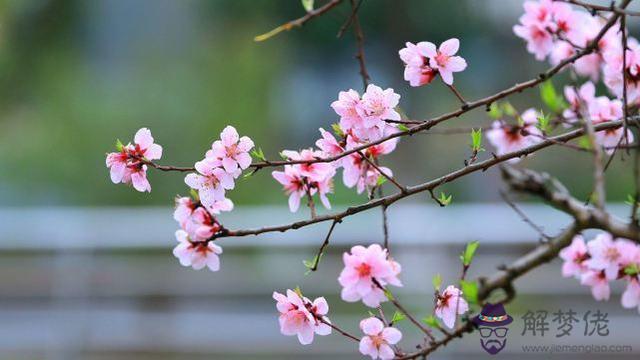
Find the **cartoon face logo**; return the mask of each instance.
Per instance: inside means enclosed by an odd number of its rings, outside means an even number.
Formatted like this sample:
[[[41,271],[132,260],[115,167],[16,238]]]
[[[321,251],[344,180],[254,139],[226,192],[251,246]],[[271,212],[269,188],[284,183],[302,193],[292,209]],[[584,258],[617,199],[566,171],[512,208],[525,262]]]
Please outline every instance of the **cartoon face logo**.
[[[506,345],[506,338],[508,331],[507,325],[513,321],[513,318],[507,314],[502,304],[493,304],[487,303],[483,308],[480,314],[473,319],[473,321],[478,327],[480,335],[480,342],[483,349],[489,354],[494,355],[501,351]]]

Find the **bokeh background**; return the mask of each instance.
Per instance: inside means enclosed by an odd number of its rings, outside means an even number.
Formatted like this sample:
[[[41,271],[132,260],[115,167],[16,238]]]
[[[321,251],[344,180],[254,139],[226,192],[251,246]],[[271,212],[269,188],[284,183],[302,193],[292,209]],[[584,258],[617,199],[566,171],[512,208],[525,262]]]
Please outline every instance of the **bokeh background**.
[[[356,358],[353,346],[337,335],[304,348],[279,334],[270,292],[300,285],[311,296],[325,295],[331,302],[334,321],[356,332],[358,319],[367,314],[361,305],[339,303],[336,277],[340,268],[340,253],[350,244],[380,241],[380,214],[373,210],[339,226],[334,244],[318,272],[305,277],[301,260],[312,257],[326,230],[324,224],[294,233],[224,241],[223,269],[217,274],[181,268],[169,252],[173,244],[172,197],[187,190],[180,174],[149,173],[154,192],[142,195],[125,186],[111,184],[103,160],[118,138],[127,143],[139,127],[149,127],[164,150],[162,164],[188,165],[201,158],[225,125],[231,124],[261,147],[268,158],[277,158],[280,150],[308,147],[319,137],[318,127],[328,127],[338,119],[329,106],[340,90],[361,89],[353,33],[335,37],[351,10],[346,2],[322,17],[259,44],[252,38],[304,13],[299,0],[1,0],[0,9],[0,359],[103,359],[298,358],[303,354],[319,358]],[[522,11],[522,0],[365,0],[360,11],[368,69],[375,84],[393,88],[402,96],[401,107],[411,118],[425,119],[456,108],[457,100],[440,83],[413,89],[402,78],[403,66],[396,53],[408,41],[461,39],[460,54],[468,60],[468,70],[456,76],[456,85],[467,99],[476,99],[535,76],[549,65],[535,61],[511,30]],[[415,196],[390,210],[394,255],[404,264],[406,288],[400,293],[417,313],[430,311],[430,277],[438,271],[453,281],[458,272],[457,255],[467,240],[483,241],[473,276],[489,272],[534,246],[538,237],[499,199],[500,176],[495,169],[465,177],[441,189],[454,197],[454,206],[439,210],[426,196]],[[637,313],[620,309],[616,294],[608,304],[595,303],[575,281],[560,279],[557,261],[520,281],[522,296],[511,307],[513,313],[532,308],[585,310],[599,308],[610,312],[612,337],[587,339],[579,334],[566,343],[635,343],[640,351],[639,334],[627,331],[639,320]],[[459,168],[468,154],[469,136],[428,134],[403,140],[397,151],[383,160],[404,184],[414,184]],[[230,196],[237,210],[220,218],[231,228],[276,224],[307,215],[289,215],[281,189],[266,170],[238,184]],[[554,173],[579,197],[587,197],[591,186],[591,159],[584,154],[559,147],[522,161],[526,166]],[[616,158],[607,173],[609,199],[617,212],[627,213],[622,202],[633,187],[628,161]],[[551,234],[569,221],[564,216],[535,203],[524,206]],[[453,358],[482,355],[476,337],[471,336],[438,355]],[[490,121],[482,108],[446,123],[441,128],[488,125]],[[331,199],[337,209],[366,199],[338,183]],[[536,88],[511,98],[519,110],[541,105]],[[521,337],[509,341],[555,343],[559,340]],[[629,21],[632,36],[639,33],[635,19]],[[559,89],[566,79],[566,74],[553,79]],[[516,344],[508,356],[524,356]],[[415,335],[409,325],[403,324],[409,338]]]

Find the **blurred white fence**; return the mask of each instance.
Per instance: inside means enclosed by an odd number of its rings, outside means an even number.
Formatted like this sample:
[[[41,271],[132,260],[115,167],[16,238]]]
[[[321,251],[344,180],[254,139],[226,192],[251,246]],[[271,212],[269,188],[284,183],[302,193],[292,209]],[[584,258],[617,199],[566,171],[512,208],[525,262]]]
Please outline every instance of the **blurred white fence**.
[[[320,338],[310,347],[301,347],[295,339],[279,335],[271,293],[300,285],[309,296],[326,296],[330,302],[332,319],[356,334],[358,319],[367,315],[360,304],[346,304],[338,300],[339,288],[336,278],[342,267],[340,253],[351,244],[367,244],[381,240],[379,211],[373,210],[347,219],[335,229],[329,253],[323,258],[318,272],[306,276],[301,260],[312,258],[323,239],[329,222],[294,231],[268,234],[257,237],[223,239],[222,271],[215,273],[182,268],[171,254],[176,226],[169,208],[2,208],[0,212],[0,359],[174,359],[271,359],[296,358],[302,354],[311,358],[358,358],[354,344],[338,336]],[[447,282],[454,282],[459,272],[457,256],[466,241],[481,240],[481,246],[470,276],[489,274],[500,264],[509,262],[536,245],[538,236],[505,204],[472,204],[439,208],[434,206],[406,205],[390,208],[391,251],[403,265],[404,288],[398,290],[399,298],[423,317],[430,310],[431,276],[440,272]],[[509,308],[513,315],[529,309],[576,310],[600,309],[609,313],[611,337],[586,339],[590,343],[634,344],[640,351],[640,337],[636,329],[640,316],[634,311],[620,309],[618,288],[609,303],[596,303],[576,280],[560,278],[559,262],[555,261],[526,276],[516,284],[519,297]],[[244,228],[283,223],[299,218],[282,207],[239,207],[231,214],[225,214],[223,221],[228,228]],[[543,205],[522,205],[522,209],[549,234],[554,234],[571,219]],[[459,341],[445,349],[440,357],[463,358],[481,353],[476,337],[470,336],[468,341]],[[515,337],[505,351],[522,358],[518,344],[532,341]],[[407,344],[416,339],[409,324],[403,324]],[[610,207],[623,217],[628,211],[623,204]],[[563,342],[583,345],[585,338],[577,336]],[[518,333],[523,329],[517,320],[512,331]]]

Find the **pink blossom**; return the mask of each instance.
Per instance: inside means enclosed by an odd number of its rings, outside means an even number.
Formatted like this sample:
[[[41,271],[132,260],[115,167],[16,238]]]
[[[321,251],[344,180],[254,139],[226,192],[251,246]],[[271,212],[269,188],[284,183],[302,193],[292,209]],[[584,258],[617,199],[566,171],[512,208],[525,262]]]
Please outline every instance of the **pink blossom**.
[[[180,197],[175,199],[175,208],[173,216],[175,220],[179,223],[182,228],[184,225],[189,219],[196,207],[196,205],[190,197]]]
[[[311,163],[307,163],[295,164],[299,169],[300,175],[308,178],[311,182],[322,181],[335,175],[335,168],[332,164],[325,162],[315,162]],[[282,151],[282,154],[292,161],[303,161],[307,160],[311,161],[324,158],[323,152],[310,149],[305,149],[299,152],[287,150]]]
[[[468,304],[462,296],[463,293],[453,285],[449,285],[442,293],[438,295],[435,310],[435,315],[442,320],[447,327],[453,329],[457,315],[461,315],[465,313],[469,310]]]
[[[207,152],[207,157],[210,157],[219,160],[222,166],[228,173],[240,175],[237,171],[239,168],[243,170],[248,168],[252,161],[249,151],[254,147],[254,143],[249,137],[245,136],[240,138],[235,128],[231,126],[226,126],[221,134],[221,140],[217,140],[213,142],[211,150]]]
[[[589,269],[597,271],[603,271],[607,280],[613,280],[617,279],[621,267],[622,253],[618,242],[614,241],[612,235],[604,231],[586,244],[591,258],[585,262]]]
[[[589,257],[586,245],[582,236],[577,234],[573,239],[571,245],[561,250],[559,255],[564,261],[562,268],[562,275],[565,277],[574,277],[579,278],[587,269],[585,262]]]
[[[528,109],[521,115],[522,125],[510,125],[506,124],[501,121],[496,121],[492,124],[492,128],[486,132],[487,139],[496,149],[496,154],[501,155],[517,151],[536,144],[542,141],[542,134],[539,129],[535,126],[539,114],[533,109]],[[517,162],[520,158],[512,158],[508,162]]]
[[[279,320],[280,330],[282,334],[288,336],[297,335],[299,342],[304,345],[312,343],[315,333],[322,336],[331,334],[331,328],[327,323],[331,323],[326,316],[329,309],[328,305],[324,297],[316,298],[313,302],[291,290],[286,290],[286,296],[277,292],[273,292],[273,299],[277,302],[276,307],[280,313]]]
[[[538,24],[544,27],[548,27],[552,28],[554,26],[552,22],[553,15],[555,3],[551,0],[541,0],[539,1],[525,1],[523,5],[525,12],[520,18],[520,22],[524,24]]]
[[[273,171],[272,175],[274,179],[284,186],[284,190],[289,196],[288,204],[291,212],[296,212],[299,207],[301,198],[305,196],[307,187],[300,172],[299,167],[291,165],[284,165],[284,171]]]
[[[597,124],[620,119],[623,117],[622,102],[618,100],[611,100],[606,97],[602,96],[592,100],[589,104],[589,114],[591,121],[595,124]],[[598,144],[605,147],[605,151],[609,154],[611,154],[615,151],[615,147],[619,144],[621,139],[624,135],[624,130],[622,126],[618,127],[596,132],[595,137]],[[627,138],[621,143],[626,144],[626,139],[630,144],[633,140],[633,133],[629,130],[627,130]]]
[[[590,286],[592,294],[595,300],[599,301],[604,300],[608,300],[610,296],[610,289],[608,281],[606,276],[603,271],[588,270],[581,275],[581,284],[584,285]]]
[[[338,279],[339,282],[343,288],[341,294],[342,299],[349,302],[353,302],[362,300],[364,304],[370,307],[376,307],[382,302],[387,300],[383,291],[375,284],[374,279],[382,286],[388,284],[396,286],[403,286],[398,278],[401,268],[397,262],[387,259],[388,255],[387,250],[374,243],[367,248],[360,246],[356,246],[352,247],[351,252],[343,254],[343,259],[345,266]]]
[[[404,79],[409,82],[411,86],[416,87],[428,84],[436,77],[436,71],[429,66],[429,61],[425,48],[428,43],[426,42],[420,42],[416,44],[407,41],[406,47],[400,50],[399,53],[401,59],[405,64]]]
[[[628,44],[629,48],[625,53],[626,59],[623,60],[622,51],[620,47],[613,47],[607,51],[603,51],[604,67],[603,65],[604,82],[612,93],[619,98],[623,98],[623,65],[626,65],[625,71],[627,81],[626,85],[627,91],[627,99],[630,104],[634,104],[640,100],[640,46],[635,39],[630,38]]]
[[[357,110],[357,108],[361,101],[360,96],[357,91],[350,89],[351,90],[339,92],[338,99],[331,104],[331,106],[340,117],[340,127],[344,130],[351,129],[362,125],[362,119]]]
[[[459,39],[453,38],[442,43],[437,50],[434,44],[426,41],[421,49],[425,55],[429,58],[430,67],[438,71],[446,85],[453,85],[453,73],[465,70],[467,66],[465,59],[459,56],[455,56],[459,48]]]
[[[340,155],[344,150],[343,146],[341,145],[331,133],[321,128],[319,130],[321,134],[322,138],[316,141],[316,146],[323,151],[323,157],[335,156]],[[339,163],[339,159],[336,163]]]
[[[176,238],[179,243],[173,250],[174,256],[179,259],[181,265],[186,266],[190,266],[197,271],[207,266],[211,271],[218,271],[220,264],[218,255],[222,253],[222,248],[211,241],[193,241],[189,236],[187,232],[183,230],[176,230]]]
[[[635,277],[631,278],[628,282],[625,290],[622,295],[621,299],[621,303],[624,308],[637,308],[640,313],[640,280],[637,275]]]
[[[532,54],[534,54],[537,60],[544,60],[548,54],[552,51],[554,44],[553,37],[542,25],[534,23],[529,24],[515,25],[513,28],[514,33],[519,37],[527,41],[527,51]]]
[[[199,197],[201,202],[205,207],[214,209],[227,208],[231,205],[225,197],[225,191],[233,189],[235,185],[233,174],[227,173],[224,169],[217,166],[215,159],[209,158],[205,158],[204,160],[196,162],[195,167],[198,173],[191,173],[185,176],[185,183],[193,189],[198,190]]]
[[[402,337],[402,333],[397,329],[393,327],[385,327],[381,320],[375,317],[369,317],[371,318],[363,319],[360,323],[360,327],[365,335],[361,339],[359,345],[359,350],[361,354],[370,356],[373,359],[391,360],[396,356],[392,346],[398,343]]]
[[[401,120],[400,114],[394,109],[398,104],[401,96],[393,91],[390,87],[384,90],[376,85],[370,84],[367,88],[356,108],[357,113],[362,117],[364,128],[371,128],[375,126],[379,126],[381,121],[386,120]]]
[[[136,133],[134,137],[134,144],[129,144],[122,147],[119,152],[114,152],[107,154],[106,161],[106,165],[110,170],[110,176],[113,183],[123,183],[127,184],[131,183],[135,189],[141,192],[151,192],[151,187],[146,175],[147,165],[143,161],[160,159],[162,155],[162,147],[154,142],[154,140],[149,129],[145,128],[141,128]]]
[[[583,84],[578,90],[577,93],[574,86],[565,86],[564,90],[564,94],[569,104],[569,108],[563,111],[563,116],[569,120],[574,120],[579,117],[581,108],[588,107],[595,98],[595,85],[589,81]]]

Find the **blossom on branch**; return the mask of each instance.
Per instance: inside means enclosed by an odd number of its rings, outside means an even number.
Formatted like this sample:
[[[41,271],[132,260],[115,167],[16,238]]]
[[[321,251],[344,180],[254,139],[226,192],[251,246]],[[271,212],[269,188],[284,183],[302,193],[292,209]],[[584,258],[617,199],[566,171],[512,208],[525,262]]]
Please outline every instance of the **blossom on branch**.
[[[496,149],[496,154],[501,155],[519,150],[537,144],[543,140],[541,131],[536,126],[540,114],[534,109],[527,109],[520,117],[520,123],[517,125],[511,125],[499,120],[494,121],[491,129],[486,132],[487,139]],[[516,157],[507,161],[511,162],[516,162],[520,159]]]
[[[465,313],[469,310],[468,304],[462,296],[462,291],[450,284],[442,293],[438,294],[436,300],[435,315],[443,321],[443,322],[448,328],[453,329],[457,315],[461,315]]]
[[[211,241],[198,241],[191,239],[188,233],[183,230],[177,230],[175,236],[179,243],[174,249],[173,252],[174,256],[179,259],[181,265],[186,266],[190,266],[197,271],[207,266],[211,271],[219,271],[220,263],[218,255],[223,252],[222,248]]]
[[[224,168],[219,167],[217,160],[212,158],[206,158],[195,163],[195,168],[199,173],[191,173],[186,175],[184,181],[192,189],[197,190],[200,200],[205,207],[220,210],[222,204],[229,204],[228,200],[225,196],[225,191],[235,188],[234,175],[226,172]]]
[[[373,359],[391,360],[396,356],[392,346],[398,343],[402,337],[402,333],[397,329],[393,327],[385,327],[382,321],[375,317],[369,317],[371,318],[363,319],[360,323],[360,328],[365,335],[361,339],[359,343],[359,350],[361,354],[370,356]]]
[[[146,175],[147,167],[144,161],[148,161],[160,159],[162,155],[162,147],[154,142],[154,140],[149,129],[145,128],[141,128],[136,133],[134,137],[134,144],[130,143],[126,145],[118,144],[119,148],[117,152],[108,153],[106,159],[106,165],[110,170],[110,175],[112,182],[116,184],[121,183],[128,184],[132,184],[137,191],[144,192],[151,192],[151,187]]]
[[[206,158],[212,158],[220,162],[225,171],[231,174],[238,175],[238,168],[243,170],[248,168],[252,161],[252,159],[249,153],[254,146],[253,142],[248,136],[239,137],[238,133],[235,128],[231,126],[226,126],[221,133],[221,140],[213,141],[211,149],[206,154]]]
[[[277,292],[273,292],[273,299],[277,302],[276,307],[280,313],[279,320],[280,330],[282,334],[288,336],[297,335],[299,342],[303,345],[311,344],[315,334],[323,336],[331,333],[330,321],[326,316],[329,309],[328,305],[324,297],[317,298],[312,302],[308,299],[295,291],[287,289],[286,296]]]
[[[370,307],[377,307],[382,302],[387,300],[385,293],[378,285],[383,286],[387,285],[402,286],[401,281],[397,278],[402,269],[398,263],[388,258],[388,252],[379,245],[374,244],[366,248],[362,246],[356,246],[352,247],[351,252],[342,254],[345,267],[340,274],[338,281],[343,288],[341,292],[341,297],[344,301],[351,302],[362,300],[364,304]]]

